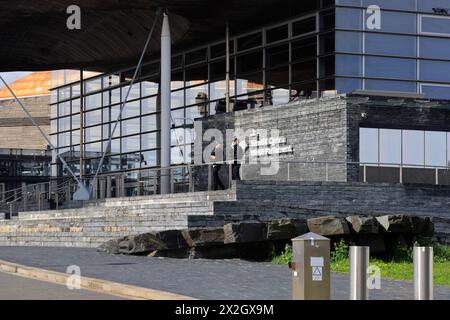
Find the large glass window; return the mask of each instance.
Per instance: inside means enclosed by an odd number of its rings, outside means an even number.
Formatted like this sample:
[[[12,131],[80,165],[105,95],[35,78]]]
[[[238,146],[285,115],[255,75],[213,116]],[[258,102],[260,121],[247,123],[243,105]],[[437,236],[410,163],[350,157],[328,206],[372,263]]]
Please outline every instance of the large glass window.
[[[367,164],[375,164],[379,162],[379,147],[378,149],[379,143],[379,130],[370,128],[360,128],[360,162]]]
[[[425,60],[421,60],[420,63],[420,79],[425,81],[446,82],[450,82],[450,62]]]
[[[380,147],[379,151],[380,163],[384,164],[389,166],[399,164],[401,163],[401,130],[385,129],[380,129],[379,136],[379,143]]]
[[[436,85],[430,84],[421,84],[421,92],[428,98],[439,99],[443,99],[450,100],[450,85],[444,85],[434,84]]]
[[[390,78],[406,80],[408,79],[415,80],[416,78],[416,61],[412,59],[389,58],[379,57],[366,57],[366,77]]]
[[[412,130],[403,130],[403,140],[402,144],[403,160],[404,165],[410,165],[419,166],[424,164],[424,155],[425,157],[424,150],[424,131]]]
[[[446,139],[446,132],[425,132],[425,165],[430,166],[446,166],[447,156],[445,151],[447,142]]]
[[[385,9],[410,10],[412,11],[416,9],[416,0],[394,0],[396,1],[388,0],[363,0],[363,6],[367,7],[371,5],[378,5],[380,8]]]
[[[396,35],[376,34],[372,33],[366,35],[366,44],[365,48],[367,54],[390,55],[407,56],[416,57],[416,38],[411,36],[400,36]]]
[[[420,58],[441,59],[450,59],[450,38],[423,37],[420,37]]]
[[[433,16],[421,16],[421,33],[424,34],[438,35],[450,37],[450,17],[444,16],[445,17]]]

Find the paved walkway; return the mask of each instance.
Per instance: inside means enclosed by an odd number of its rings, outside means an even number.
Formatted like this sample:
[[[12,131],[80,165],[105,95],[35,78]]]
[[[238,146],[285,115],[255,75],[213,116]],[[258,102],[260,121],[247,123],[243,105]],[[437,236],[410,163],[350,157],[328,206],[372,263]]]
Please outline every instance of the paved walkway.
[[[85,290],[69,290],[64,286],[40,281],[0,272],[0,300],[118,300],[122,298]]]
[[[184,260],[128,256],[114,256],[98,253],[93,249],[55,248],[4,247],[0,247],[0,260],[61,272],[65,272],[67,267],[71,265],[76,265],[80,267],[83,276],[101,279],[180,294],[202,299],[261,300],[283,300],[290,299],[291,291],[291,273],[287,266],[274,265],[270,263],[256,263],[238,260]],[[404,300],[413,299],[413,284],[408,282],[382,280],[382,290],[370,291],[371,299]],[[349,282],[348,275],[340,274],[332,274],[332,299],[347,300],[349,293]],[[435,299],[441,299],[450,300],[450,287],[435,286]]]

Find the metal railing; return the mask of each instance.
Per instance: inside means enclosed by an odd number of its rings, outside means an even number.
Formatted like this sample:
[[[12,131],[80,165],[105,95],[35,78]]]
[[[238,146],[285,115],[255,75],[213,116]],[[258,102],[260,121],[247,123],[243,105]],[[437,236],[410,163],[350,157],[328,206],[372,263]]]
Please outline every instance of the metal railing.
[[[47,182],[29,185],[19,188],[3,192],[0,196],[1,200],[0,205],[8,208],[9,215],[10,217],[19,211],[26,211],[29,209],[41,211],[42,209],[51,208],[54,206],[57,210],[60,204],[70,201],[77,185],[70,179],[66,178],[62,180],[54,180]],[[47,202],[47,206],[43,205]]]
[[[450,186],[450,167],[438,166],[423,166],[389,163],[382,164],[378,163],[349,162],[339,161],[297,161],[281,160],[276,162],[275,169],[272,175],[261,175],[260,168],[269,166],[271,164],[242,164],[242,180],[300,181],[318,181],[341,182],[350,181],[373,182],[411,183],[445,184]],[[213,189],[213,162],[198,165],[194,164],[177,165],[167,168],[152,168],[131,170],[119,173],[113,173],[100,175],[94,180],[88,177],[86,182],[92,186],[92,199],[154,195],[159,194],[161,177],[165,174],[170,175],[171,193],[189,193],[201,191],[209,191]],[[10,215],[19,210],[26,211],[34,206],[39,211],[45,208],[58,209],[61,205],[70,202],[77,186],[73,179],[66,178],[37,184],[6,191],[0,194],[0,205],[9,206]],[[224,189],[233,188],[233,161],[224,161],[216,164],[222,165],[219,171],[219,175]]]

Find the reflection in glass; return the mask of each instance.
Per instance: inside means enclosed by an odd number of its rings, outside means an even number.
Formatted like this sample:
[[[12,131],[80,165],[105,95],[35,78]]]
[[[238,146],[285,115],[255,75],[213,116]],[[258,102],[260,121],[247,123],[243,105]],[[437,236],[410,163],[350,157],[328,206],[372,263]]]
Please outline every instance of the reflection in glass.
[[[403,151],[402,149],[403,155],[403,163],[406,165],[424,165],[425,161],[424,160],[424,132],[416,130],[403,130]]]
[[[446,166],[446,143],[447,145],[446,138],[446,132],[434,132],[426,131],[425,134],[425,164],[428,166]]]
[[[390,165],[396,165],[401,163],[401,130],[385,129],[380,129],[380,134],[379,132],[380,138],[380,163]]]
[[[364,164],[375,164],[379,162],[378,145],[379,147],[378,140],[378,129],[368,128],[360,128],[360,159],[359,161]]]

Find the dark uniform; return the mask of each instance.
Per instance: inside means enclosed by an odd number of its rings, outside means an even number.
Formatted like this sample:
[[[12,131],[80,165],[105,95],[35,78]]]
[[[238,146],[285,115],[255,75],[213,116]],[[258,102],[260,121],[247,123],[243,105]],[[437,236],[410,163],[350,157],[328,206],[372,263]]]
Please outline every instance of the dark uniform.
[[[216,160],[216,151],[220,151],[223,149],[219,148],[215,148],[211,153],[211,158],[213,162],[212,169],[212,190],[224,190],[226,189],[222,182],[220,178],[219,172],[223,164]]]

